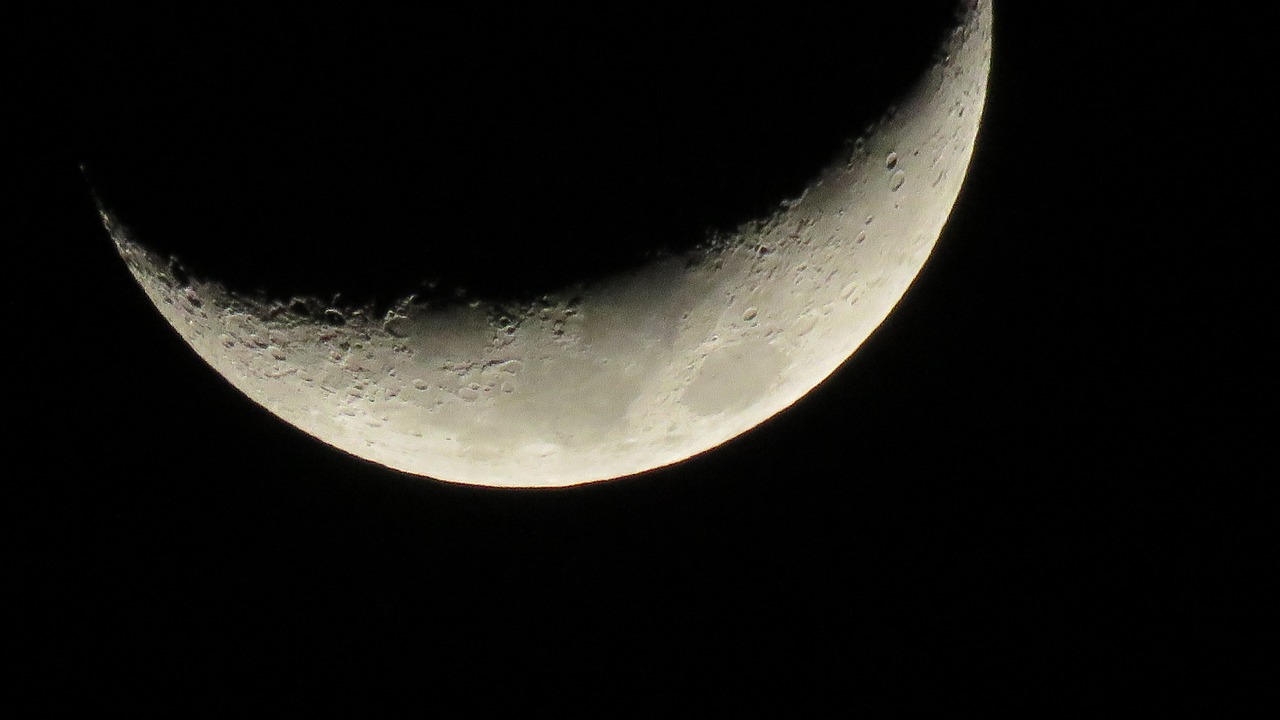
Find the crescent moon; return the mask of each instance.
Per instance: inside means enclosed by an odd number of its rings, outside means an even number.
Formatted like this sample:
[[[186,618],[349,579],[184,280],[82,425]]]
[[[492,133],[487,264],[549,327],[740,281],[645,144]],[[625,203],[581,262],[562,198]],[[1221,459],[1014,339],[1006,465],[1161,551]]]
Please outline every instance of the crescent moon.
[[[969,165],[985,100],[991,53],[991,0],[968,2],[932,65],[909,95],[812,182],[800,198],[783,203],[776,213],[683,255],[656,260],[643,269],[514,305],[479,302],[437,309],[407,298],[385,314],[308,299],[273,301],[244,296],[213,280],[191,278],[139,243],[101,202],[100,216],[129,270],[164,318],[209,365],[244,394],[287,422],[338,449],[400,471],[452,482],[506,487],[565,486],[631,475],[675,463],[722,444],[787,408],[833,373],[885,319],[918,274],[943,230]]]

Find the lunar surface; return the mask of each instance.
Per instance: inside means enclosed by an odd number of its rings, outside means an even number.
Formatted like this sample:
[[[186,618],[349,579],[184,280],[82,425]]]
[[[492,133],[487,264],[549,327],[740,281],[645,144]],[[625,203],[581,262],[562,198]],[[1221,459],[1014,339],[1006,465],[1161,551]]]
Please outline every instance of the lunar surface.
[[[810,184],[802,197],[782,203],[777,212],[683,255],[658,259],[640,271],[572,287],[519,305],[476,301],[452,307],[434,307],[409,296],[385,314],[304,297],[267,300],[237,293],[214,280],[195,278],[146,248],[100,203],[101,217],[131,273],[164,317],[203,359],[245,395],[301,430],[341,450],[400,471],[452,482],[497,486],[563,486],[627,476],[681,461],[739,435],[788,407],[834,372],[890,313],[924,265],[949,215],[969,165],[985,99],[991,49],[991,1],[971,2],[914,90]]]

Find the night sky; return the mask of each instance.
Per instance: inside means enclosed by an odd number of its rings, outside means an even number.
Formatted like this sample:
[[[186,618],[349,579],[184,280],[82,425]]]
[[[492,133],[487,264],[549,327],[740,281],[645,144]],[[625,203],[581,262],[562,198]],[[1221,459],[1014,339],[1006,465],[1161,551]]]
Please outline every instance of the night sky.
[[[1215,608],[1260,609],[1251,577],[1232,568],[1261,527],[1244,516],[1235,460],[1262,438],[1261,426],[1235,422],[1248,365],[1221,373],[1240,321],[1198,297],[1202,278],[1229,275],[1243,257],[1194,254],[1196,213],[1155,188],[1175,184],[1181,163],[1156,136],[1186,125],[1163,102],[1183,56],[1156,62],[1124,43],[1161,34],[1160,21],[1000,2],[989,100],[968,180],[931,260],[891,317],[841,370],[791,409],[722,447],[680,465],[613,482],[551,491],[490,491],[402,475],[343,454],[280,422],[213,374],[162,320],[129,276],[97,219],[82,170],[148,245],[180,255],[192,272],[274,295],[339,293],[349,301],[386,303],[426,282],[479,295],[522,297],[634,265],[765,213],[803,185],[927,66],[953,8],[933,0],[818,11],[801,6],[737,17],[635,6],[582,17],[535,12],[237,15],[52,18],[4,30],[10,130],[0,142],[14,185],[5,214],[9,486],[7,651],[19,660],[18,702],[53,707],[170,697],[239,702],[257,693],[329,696],[357,677],[431,698],[481,686],[473,701],[557,702],[586,688],[613,696],[609,708],[676,707],[669,693],[685,687],[716,698],[804,698],[813,705],[895,710],[969,691],[1001,698],[1005,681],[1039,697],[1102,698],[1139,668],[1174,666],[1193,640],[1235,657],[1247,643]]]

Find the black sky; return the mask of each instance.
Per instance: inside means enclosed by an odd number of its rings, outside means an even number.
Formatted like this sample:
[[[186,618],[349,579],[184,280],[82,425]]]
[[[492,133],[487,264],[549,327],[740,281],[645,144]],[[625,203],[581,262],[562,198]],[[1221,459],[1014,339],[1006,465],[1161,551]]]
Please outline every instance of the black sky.
[[[79,164],[149,244],[182,256],[194,271],[274,293],[314,292],[385,301],[430,278],[480,293],[527,294],[694,243],[709,228],[729,228],[793,194],[927,64],[952,8],[944,1],[777,11],[737,17],[636,7],[579,17],[543,13],[182,15],[37,21],[8,28],[13,131],[2,144],[17,186],[6,214],[10,484],[10,653],[23,659],[24,700],[57,705],[163,695],[236,700],[250,691],[328,694],[356,675],[436,694],[493,678],[489,694],[541,703],[586,683],[629,708],[659,703],[672,688],[697,687],[717,695],[808,697],[889,709],[945,698],[958,687],[998,695],[1001,676],[1044,696],[1101,697],[1155,657],[1176,659],[1190,637],[1232,652],[1242,642],[1209,607],[1257,607],[1252,581],[1225,562],[1259,530],[1236,512],[1234,449],[1260,442],[1258,425],[1233,425],[1241,385],[1190,348],[1188,338],[1211,338],[1217,353],[1234,353],[1235,327],[1215,306],[1191,301],[1203,277],[1227,273],[1239,259],[1195,255],[1194,208],[1156,191],[1179,177],[1162,139],[1181,126],[1164,101],[1180,62],[1134,49],[1161,21],[1000,2],[989,104],[968,181],[934,255],[901,306],[842,370],[789,411],[719,449],[678,466],[611,483],[554,491],[487,491],[403,476],[328,449],[247,401],[207,368],[162,321],[128,275],[96,219]]]

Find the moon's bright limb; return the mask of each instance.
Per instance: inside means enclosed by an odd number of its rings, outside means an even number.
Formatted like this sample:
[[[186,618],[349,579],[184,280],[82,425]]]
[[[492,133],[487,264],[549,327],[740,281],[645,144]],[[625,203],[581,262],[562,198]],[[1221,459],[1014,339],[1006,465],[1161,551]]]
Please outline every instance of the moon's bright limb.
[[[202,358],[242,392],[286,421],[337,448],[395,469],[448,481],[495,486],[563,486],[629,475],[678,462],[741,434],[791,405],[832,373],[882,322],[919,272],[948,218],[970,161],[985,97],[991,49],[991,0],[973,1],[915,91],[841,159],[775,215],[685,256],[659,260],[639,272],[580,287],[518,307],[479,304],[435,310],[408,300],[384,316],[309,300],[274,303],[243,297],[215,282],[182,278],[162,259],[138,244],[105,208],[102,218],[130,271],[161,313]]]

